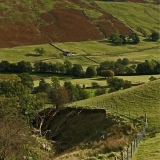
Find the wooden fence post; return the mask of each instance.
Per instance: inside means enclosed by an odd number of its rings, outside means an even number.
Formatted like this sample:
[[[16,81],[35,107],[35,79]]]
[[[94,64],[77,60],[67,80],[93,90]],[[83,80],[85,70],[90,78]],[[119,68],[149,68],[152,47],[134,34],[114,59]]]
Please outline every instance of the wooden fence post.
[[[117,157],[115,155],[114,160],[117,160]]]
[[[127,160],[129,160],[129,147],[127,147]]]
[[[131,159],[133,155],[133,143],[131,141]]]
[[[122,150],[121,155],[121,160],[124,160],[124,155]]]
[[[136,148],[136,138],[134,141],[134,152]]]

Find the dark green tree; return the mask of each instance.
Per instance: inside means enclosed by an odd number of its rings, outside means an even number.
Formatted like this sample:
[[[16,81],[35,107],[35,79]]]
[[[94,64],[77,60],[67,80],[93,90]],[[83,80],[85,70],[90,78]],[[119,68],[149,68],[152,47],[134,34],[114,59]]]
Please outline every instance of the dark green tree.
[[[159,33],[157,32],[153,32],[150,36],[151,41],[158,41],[159,39]]]
[[[131,32],[129,36],[129,40],[130,39],[132,44],[138,44],[140,41],[138,34],[134,32]]]
[[[106,93],[106,88],[98,88],[95,92],[95,96],[98,96]]]
[[[21,61],[17,63],[17,66],[18,70],[16,71],[23,73],[21,72],[26,72],[31,73],[32,71],[32,66],[30,62],[22,61]]]
[[[49,93],[51,90],[51,85],[50,84],[46,82],[44,78],[41,78],[39,82],[39,86],[35,88],[37,89],[34,89],[38,92],[40,92]]]
[[[109,86],[109,87],[114,88],[116,89],[114,90],[118,90],[122,88],[124,83],[123,79],[115,77],[111,78],[109,78],[108,77],[107,82]]]
[[[6,60],[2,60],[0,63],[0,72],[10,72],[10,63],[7,61]]]
[[[102,70],[110,70],[114,71],[115,69],[115,62],[113,61],[107,61],[109,60],[105,61],[101,63],[100,62],[100,66],[97,68],[97,72],[99,76],[100,75]]]
[[[72,69],[72,73],[73,77],[75,77],[79,78],[84,76],[84,72],[82,66],[79,64],[74,64]]]
[[[44,54],[45,52],[44,48],[35,48],[35,50],[33,50],[37,53],[36,54],[40,56]]]
[[[117,33],[112,33],[110,36],[109,40],[115,45],[121,45],[126,43],[126,41],[125,36],[121,35],[120,35]]]
[[[30,75],[29,73],[24,73],[26,72],[22,73],[18,75],[20,78],[21,79],[21,83],[26,86],[31,90],[33,90],[34,84],[33,79]]]
[[[85,75],[86,73],[86,77],[91,78],[96,76],[97,72],[94,66],[91,66],[87,67],[86,71]]]
[[[70,75],[72,71],[72,63],[70,61],[66,60],[65,62],[64,60],[64,65],[66,72],[66,74]]]
[[[61,87],[57,88],[53,88],[50,95],[50,98],[52,102],[56,107],[56,109],[58,109],[64,106],[64,104],[68,103],[70,99],[67,89],[64,87]]]
[[[149,61],[150,60],[145,60],[145,62],[141,63],[138,64],[136,68],[136,73],[139,74],[154,74],[158,73],[158,68],[159,66],[157,61],[153,60]]]

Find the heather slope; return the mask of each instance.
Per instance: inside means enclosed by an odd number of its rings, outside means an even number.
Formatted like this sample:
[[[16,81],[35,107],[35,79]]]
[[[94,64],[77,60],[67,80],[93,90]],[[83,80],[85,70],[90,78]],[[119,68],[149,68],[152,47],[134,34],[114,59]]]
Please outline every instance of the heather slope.
[[[107,10],[97,5],[97,1],[85,0],[67,0],[69,1],[63,0],[60,1],[56,0],[38,0],[34,1],[28,0],[29,1],[21,0],[12,0],[8,1],[4,0],[1,0],[0,7],[0,33],[1,31],[0,40],[0,47],[10,47],[22,45],[27,45],[40,44],[52,42],[68,42],[75,41],[94,40],[98,40],[106,38],[112,33],[118,31],[122,34],[128,35],[133,27],[134,26],[129,26],[126,22],[121,20],[120,18],[114,17],[115,15]],[[152,12],[152,9],[158,8],[157,5],[151,4],[146,7],[147,12],[142,13],[149,18],[152,13],[152,18],[156,20],[158,12]],[[143,5],[137,3],[137,15],[141,14],[141,7],[139,7]],[[120,3],[119,10],[123,9],[122,5],[124,4]],[[127,8],[127,13],[129,14],[131,10]],[[131,4],[127,7],[132,8],[132,2]],[[142,19],[136,19],[136,21],[140,21]],[[108,3],[107,1],[102,3]],[[145,27],[145,20],[144,22],[143,22]]]

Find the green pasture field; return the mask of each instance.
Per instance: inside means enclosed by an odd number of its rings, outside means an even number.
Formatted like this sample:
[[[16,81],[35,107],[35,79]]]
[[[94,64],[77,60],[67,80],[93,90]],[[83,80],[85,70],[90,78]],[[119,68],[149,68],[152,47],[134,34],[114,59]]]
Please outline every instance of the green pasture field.
[[[55,43],[56,46],[65,51],[69,51],[74,53],[75,55],[76,56],[67,57],[62,55],[61,51],[60,51],[48,44],[38,45],[26,46],[22,46],[10,48],[1,48],[0,51],[0,60],[6,60],[13,63],[20,62],[18,61],[24,60],[33,63],[37,61],[51,62],[54,63],[59,62],[63,63],[66,59],[70,61],[74,64],[81,64],[85,70],[90,64],[95,66],[102,62],[106,60],[112,60],[116,61],[119,58],[127,58],[132,62],[141,62],[145,60],[149,60],[153,59],[160,60],[159,49],[159,42],[145,42],[143,37],[142,39],[141,37],[141,41],[139,44],[135,45],[114,46],[109,43],[110,42],[104,41],[93,41],[73,42],[59,43]],[[41,56],[37,56],[34,50],[34,49],[38,47],[43,47],[46,52]]]
[[[144,116],[144,114],[146,114],[148,119],[148,126],[149,130],[150,130],[159,126],[160,118],[159,114],[160,112],[159,104],[160,94],[160,79],[137,86],[127,89],[112,93],[106,94],[92,98],[80,101],[70,104],[70,106],[76,106],[74,105],[92,108],[101,108],[108,109],[111,111],[120,113],[124,115],[124,114],[136,117],[140,116]]]
[[[59,77],[61,85],[65,84],[64,83],[64,81],[68,80],[69,81],[73,84],[78,84],[82,87],[84,83],[85,85],[85,87],[91,87],[92,82],[96,82],[101,86],[106,86],[107,84],[105,78],[100,77],[90,78],[85,78],[75,79],[71,77],[63,76],[65,77],[61,76]],[[131,81],[133,84],[142,83],[150,82],[149,81],[149,77],[150,79],[151,75],[140,75],[141,76],[118,76],[119,78],[123,78],[122,79]],[[40,75],[38,76],[34,75],[34,77],[38,77],[36,78],[34,79],[38,79],[34,81],[34,86],[38,86],[39,82],[39,79]],[[53,75],[49,75],[50,77],[45,77],[41,76],[46,80],[47,83],[51,83],[51,77]],[[160,78],[160,75],[152,75],[153,76],[157,78]]]
[[[159,18],[160,14],[159,9],[160,11],[160,7],[159,5],[143,3],[121,2],[105,2],[95,1],[97,5],[103,9],[104,10],[108,12],[121,21],[128,26],[137,31],[143,33],[141,34],[145,33],[149,34],[150,33],[154,30],[159,32],[160,27],[159,26]]]
[[[135,153],[132,159],[133,160],[159,160],[160,158],[160,134],[157,134],[156,137],[148,139],[143,140],[140,144]]]

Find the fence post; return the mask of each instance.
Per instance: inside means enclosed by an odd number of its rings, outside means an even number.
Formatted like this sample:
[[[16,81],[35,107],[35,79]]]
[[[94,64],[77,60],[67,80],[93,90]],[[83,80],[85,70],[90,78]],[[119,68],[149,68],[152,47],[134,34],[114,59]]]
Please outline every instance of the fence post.
[[[124,160],[124,155],[122,150],[121,155],[121,160]]]
[[[115,155],[114,160],[117,160],[117,157]]]
[[[131,159],[133,155],[133,143],[131,141]]]
[[[127,160],[129,160],[129,147],[127,147]]]
[[[134,142],[134,151],[135,151],[137,144],[136,145],[137,139],[135,139]]]

